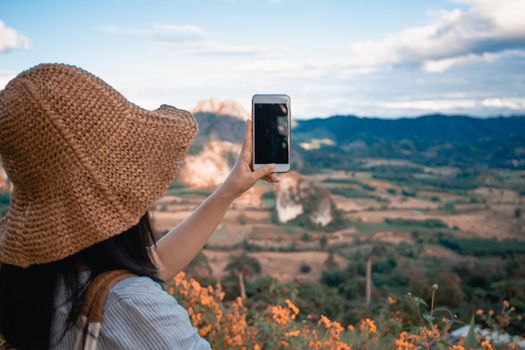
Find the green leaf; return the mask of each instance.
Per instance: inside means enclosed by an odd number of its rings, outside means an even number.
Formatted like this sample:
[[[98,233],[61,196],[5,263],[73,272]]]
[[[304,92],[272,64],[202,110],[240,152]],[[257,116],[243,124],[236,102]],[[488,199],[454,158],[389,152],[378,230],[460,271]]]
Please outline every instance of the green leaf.
[[[473,348],[478,344],[476,344],[475,325],[475,321],[474,316],[473,314],[469,327],[469,331],[465,340],[465,350],[469,350]]]
[[[441,350],[446,350],[453,347],[453,345],[452,345],[447,342],[443,340],[439,340],[438,343],[438,349]]]
[[[427,313],[425,313],[424,312],[423,317],[427,322],[432,323],[435,319],[434,317]]]
[[[417,297],[414,297],[412,298],[414,303],[418,305],[423,305],[427,307],[428,307],[427,303],[421,298]]]

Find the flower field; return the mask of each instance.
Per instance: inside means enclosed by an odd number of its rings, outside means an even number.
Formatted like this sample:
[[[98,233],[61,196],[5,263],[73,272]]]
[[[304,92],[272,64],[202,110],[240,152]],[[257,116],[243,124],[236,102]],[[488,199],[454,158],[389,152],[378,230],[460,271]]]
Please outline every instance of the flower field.
[[[375,320],[366,318],[354,325],[344,325],[336,321],[332,321],[323,315],[317,319],[302,317],[301,312],[295,305],[292,300],[287,298],[272,305],[259,305],[253,310],[246,305],[247,301],[239,297],[232,301],[224,301],[225,294],[220,285],[203,287],[194,279],[180,273],[167,286],[168,292],[176,298],[179,303],[187,309],[192,322],[202,336],[208,340],[214,349],[375,349],[415,350],[420,349],[485,349],[520,349],[519,345],[511,340],[495,344],[492,338],[482,336],[475,326],[477,322],[489,325],[494,334],[504,334],[506,326],[512,322],[522,322],[522,315],[516,315],[513,307],[506,300],[502,303],[500,311],[478,309],[470,324],[468,336],[459,338],[454,345],[450,343],[450,330],[465,324],[446,309],[435,306],[438,285],[432,286],[433,292],[430,305],[420,298],[408,294],[405,301],[412,306],[419,322],[415,323],[402,320],[397,305],[402,302],[392,297],[387,298],[381,315]]]

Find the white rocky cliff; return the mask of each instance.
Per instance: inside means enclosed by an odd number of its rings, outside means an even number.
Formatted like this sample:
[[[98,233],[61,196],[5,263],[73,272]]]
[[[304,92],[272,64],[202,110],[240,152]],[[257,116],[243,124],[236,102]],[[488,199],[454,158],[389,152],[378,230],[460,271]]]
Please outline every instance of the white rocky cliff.
[[[185,185],[196,188],[211,187],[215,186],[223,182],[230,171],[233,164],[229,164],[228,160],[237,156],[242,146],[225,141],[213,140],[209,140],[203,146],[203,150],[195,155],[188,155],[185,159],[184,164],[180,170],[178,176],[178,181]]]
[[[196,117],[199,123],[199,139],[192,147],[196,150],[188,155],[177,176],[177,182],[193,188],[210,188],[215,187],[224,182],[239,154],[243,140],[245,127],[244,119],[249,118],[249,114],[243,109],[241,105],[231,100],[223,101],[214,99],[199,102],[192,112]],[[248,191],[234,203],[239,207],[248,206],[257,207],[261,205],[261,192],[254,187]]]
[[[7,175],[4,169],[0,166],[0,191],[8,191],[10,186],[9,186],[7,178]]]
[[[291,172],[280,175],[280,182],[277,187],[276,200],[276,208],[278,220],[283,223],[290,221],[304,214],[311,224],[319,226],[327,226],[335,220],[335,206],[328,191],[325,189],[315,185],[302,177],[296,172]]]
[[[195,107],[190,111],[194,114],[199,113],[207,113],[219,115],[226,115],[234,117],[240,119],[245,120],[249,118],[250,114],[238,103],[232,100],[224,100],[224,101],[215,98],[199,101]]]

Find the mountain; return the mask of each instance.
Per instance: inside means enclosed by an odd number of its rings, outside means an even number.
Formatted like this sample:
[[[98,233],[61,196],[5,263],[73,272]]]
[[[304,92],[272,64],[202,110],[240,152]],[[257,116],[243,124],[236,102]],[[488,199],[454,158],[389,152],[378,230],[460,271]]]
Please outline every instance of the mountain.
[[[234,162],[235,157],[240,151],[241,146],[227,141],[215,140],[209,140],[203,144],[202,150],[196,154],[190,154],[186,157],[183,165],[178,174],[178,178],[179,182],[194,188],[203,187],[213,187],[223,182],[229,173]]]
[[[478,118],[463,116],[448,116],[436,114],[414,118],[390,119],[368,118],[360,118],[353,116],[336,116],[324,119],[299,120],[292,133],[293,142],[301,149],[306,162],[315,167],[320,160],[322,168],[334,166],[341,168],[351,167],[351,160],[365,157],[405,159],[425,165],[448,166],[467,166],[525,168],[525,117],[519,116],[514,117]]]
[[[298,121],[297,126],[294,130],[300,139],[316,135],[317,139],[321,135],[332,139],[340,144],[360,140],[371,143],[381,140],[394,140],[409,139],[413,141],[434,142],[469,143],[485,139],[499,139],[522,136],[525,131],[525,117],[517,117],[476,118],[467,116],[450,116],[435,114],[412,118],[390,119],[368,118],[361,118],[354,116],[335,116],[323,119],[319,118]]]
[[[224,100],[224,101],[215,98],[199,101],[195,107],[190,111],[194,114],[211,114],[229,116],[239,119],[244,120],[248,119],[250,116],[242,106],[238,103],[232,100]]]
[[[220,101],[216,99],[211,99],[199,102],[192,111],[198,123],[199,133],[191,148],[183,166],[180,170],[177,178],[179,182],[191,187],[209,187],[218,185],[224,181],[239,154],[245,131],[245,120],[249,114],[240,105],[232,101]]]
[[[448,116],[436,114],[412,118],[391,119],[369,118],[362,118],[354,116],[336,116],[303,120],[294,120],[292,132],[292,155],[293,169],[304,173],[321,171],[329,169],[351,170],[359,168],[359,160],[365,158],[382,158],[408,160],[422,165],[437,166],[453,166],[463,168],[479,168],[496,167],[525,169],[525,117],[520,116],[510,117],[478,118],[459,115]],[[193,187],[205,187],[219,185],[228,173],[238,154],[245,132],[245,120],[250,114],[234,101],[223,101],[212,99],[199,102],[196,107],[192,110],[199,124],[199,133],[191,149],[185,165],[180,171],[179,181]]]
[[[446,115],[436,114],[412,118],[391,119],[367,118],[352,116],[337,116],[304,120],[294,119],[292,134],[292,152],[293,168],[303,172],[312,172],[328,169],[354,169],[361,158],[383,158],[408,160],[424,165],[439,166],[525,168],[525,116],[508,117],[478,118],[460,115]],[[210,140],[220,140],[239,145],[243,141],[245,127],[244,120],[249,114],[234,102],[213,100],[201,101],[193,110],[199,125],[199,134],[190,151],[193,155],[204,151],[204,144]]]
[[[5,171],[1,166],[1,163],[0,166],[0,192],[4,192],[8,191],[10,186],[9,186],[7,178],[7,175]]]

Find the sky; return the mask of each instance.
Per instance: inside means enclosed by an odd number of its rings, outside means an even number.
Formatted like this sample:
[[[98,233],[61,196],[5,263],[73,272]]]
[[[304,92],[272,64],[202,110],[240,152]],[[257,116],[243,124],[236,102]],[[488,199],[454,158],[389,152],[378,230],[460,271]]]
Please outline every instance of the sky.
[[[371,0],[365,1],[339,0],[122,0],[60,1],[0,0],[0,89],[19,72],[43,62],[62,62],[82,67],[105,80],[133,102],[151,110],[165,103],[189,110],[199,101],[211,98],[235,100],[249,111],[251,95],[261,93],[287,93],[291,98],[293,116],[299,119],[349,114],[390,118],[436,113],[486,116],[525,115],[525,0]]]

